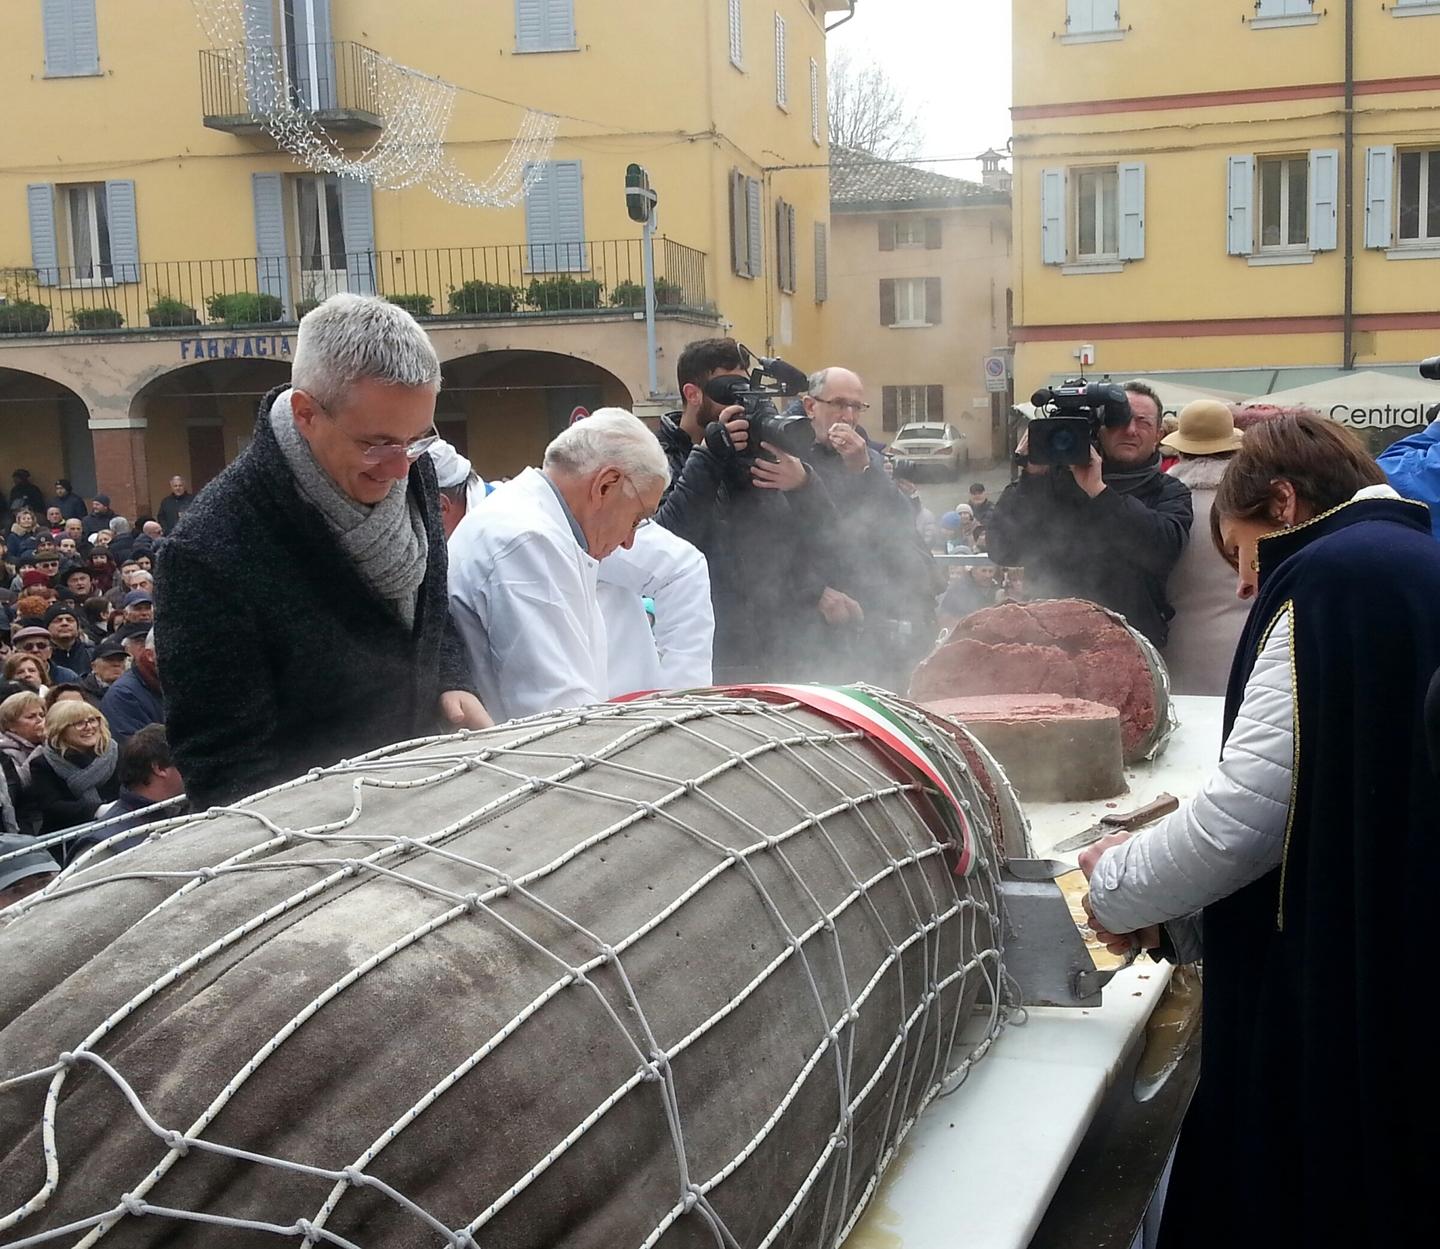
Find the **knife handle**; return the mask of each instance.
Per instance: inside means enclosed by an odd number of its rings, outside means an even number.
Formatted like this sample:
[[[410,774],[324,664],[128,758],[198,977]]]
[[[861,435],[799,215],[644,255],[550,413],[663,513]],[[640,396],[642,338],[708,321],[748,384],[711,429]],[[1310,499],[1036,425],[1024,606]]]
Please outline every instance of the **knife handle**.
[[[1178,809],[1179,801],[1177,797],[1168,793],[1162,793],[1149,803],[1141,807],[1125,813],[1107,814],[1100,821],[1103,825],[1119,830],[1132,831],[1147,825]]]

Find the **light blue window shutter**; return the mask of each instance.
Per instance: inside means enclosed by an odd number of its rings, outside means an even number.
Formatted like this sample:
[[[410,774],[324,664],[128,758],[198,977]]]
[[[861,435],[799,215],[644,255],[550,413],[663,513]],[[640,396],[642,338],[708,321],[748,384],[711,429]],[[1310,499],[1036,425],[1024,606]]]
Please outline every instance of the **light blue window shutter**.
[[[138,283],[140,279],[140,261],[138,241],[138,221],[136,209],[136,189],[134,180],[112,180],[105,183],[107,217],[114,279],[118,283]]]
[[[1143,163],[1124,163],[1117,166],[1119,210],[1120,214],[1119,255],[1121,260],[1136,260],[1145,256],[1145,167]]]
[[[275,295],[280,298],[288,315],[291,308],[284,207],[285,200],[283,174],[255,173],[252,177],[256,238],[257,274],[258,289],[262,293]]]
[[[1065,264],[1068,254],[1065,217],[1066,183],[1066,169],[1043,169],[1041,202],[1042,212],[1042,261],[1046,264]]]
[[[370,183],[356,178],[343,177],[338,180],[343,240],[346,254],[347,288],[352,294],[373,295],[376,290],[375,273],[373,203],[373,188]]]
[[[555,215],[558,231],[558,240],[562,246],[561,255],[562,268],[581,271],[588,269],[588,259],[586,253],[583,202],[583,183],[581,161],[560,161],[554,163]]]
[[[818,304],[828,299],[828,228],[825,222],[816,222],[814,226],[815,280],[815,300]]]
[[[573,0],[516,0],[516,50],[522,52],[567,50],[575,47]]]
[[[1254,252],[1253,204],[1255,179],[1255,157],[1251,155],[1235,155],[1227,158],[1227,254],[1248,256]]]
[[[761,199],[761,184],[757,179],[746,178],[749,266],[750,276],[759,277],[763,271],[764,252],[763,247],[764,235]]]
[[[45,59],[45,76],[50,77],[98,75],[98,31],[94,0],[42,0],[42,19]]]
[[[331,21],[330,0],[313,0],[314,22],[313,30],[309,23],[309,12],[304,0],[297,0],[295,7],[296,51],[296,78],[303,104],[318,111],[337,108],[336,72]],[[311,51],[313,47],[315,71],[311,73]]]
[[[1338,187],[1339,153],[1337,149],[1311,150],[1309,157],[1309,246],[1312,251],[1335,250],[1337,245]]]
[[[37,270],[39,284],[45,286],[57,285],[59,280],[59,261],[56,229],[54,187],[50,184],[30,184],[27,188],[27,195],[32,254],[32,267]]]
[[[588,266],[584,241],[583,186],[580,161],[554,161],[543,164],[526,197],[526,223],[529,270],[542,272],[585,270]]]
[[[553,189],[553,163],[538,165],[538,170],[526,193],[525,211],[526,215],[527,270],[540,272],[553,271],[558,267],[556,250],[557,234]],[[527,171],[537,167],[529,166]]]
[[[1393,235],[1392,197],[1394,176],[1395,148],[1391,145],[1366,148],[1365,248],[1387,248],[1391,246]]]

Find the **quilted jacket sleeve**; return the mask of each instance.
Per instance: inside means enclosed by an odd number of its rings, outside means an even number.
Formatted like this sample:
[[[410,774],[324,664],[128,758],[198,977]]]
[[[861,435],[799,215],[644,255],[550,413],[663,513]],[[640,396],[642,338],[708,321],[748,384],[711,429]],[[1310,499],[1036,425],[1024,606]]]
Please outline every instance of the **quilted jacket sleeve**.
[[[1193,914],[1264,875],[1281,863],[1292,795],[1296,702],[1290,654],[1292,621],[1288,613],[1279,616],[1255,664],[1219,766],[1194,797],[1164,823],[1104,853],[1090,879],[1091,903],[1098,920],[1111,932],[1124,933]]]

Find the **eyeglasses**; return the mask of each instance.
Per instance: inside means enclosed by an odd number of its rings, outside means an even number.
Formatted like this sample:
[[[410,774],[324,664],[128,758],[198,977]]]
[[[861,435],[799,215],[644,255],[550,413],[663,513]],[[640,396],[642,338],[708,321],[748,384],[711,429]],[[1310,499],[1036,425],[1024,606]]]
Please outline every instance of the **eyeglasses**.
[[[849,400],[843,400],[825,399],[814,397],[816,403],[824,404],[838,408],[844,411],[857,414],[869,410],[871,405],[867,403]]]
[[[621,478],[628,492],[637,502],[641,502],[641,495],[631,478],[627,475]],[[653,522],[653,516],[642,514],[632,524],[632,534]]]
[[[52,649],[52,643],[48,641],[44,641],[37,639],[25,641],[19,644],[18,649],[24,652],[31,653],[38,653],[47,652]]]
[[[82,720],[77,720],[72,727],[79,728],[100,727],[101,721],[97,716],[96,718],[89,718]]]
[[[429,433],[404,444],[394,443],[371,444],[339,430],[341,434],[361,449],[361,461],[373,467],[402,457],[412,464],[434,446],[441,438],[433,423]],[[337,419],[310,396],[317,410],[329,420],[338,425]]]

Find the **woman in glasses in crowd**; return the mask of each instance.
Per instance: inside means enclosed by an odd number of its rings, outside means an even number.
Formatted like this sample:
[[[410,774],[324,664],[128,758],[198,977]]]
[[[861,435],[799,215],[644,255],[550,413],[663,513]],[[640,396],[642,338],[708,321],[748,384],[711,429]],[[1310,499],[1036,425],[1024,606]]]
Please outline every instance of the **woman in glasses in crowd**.
[[[41,833],[57,832],[90,821],[102,803],[117,799],[120,789],[117,773],[118,751],[103,715],[88,703],[79,699],[56,702],[45,717],[43,746],[29,761],[29,778],[24,790],[27,803],[38,813]]]

